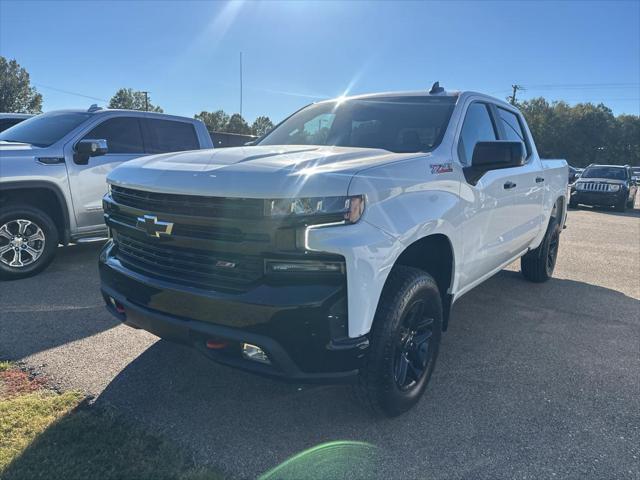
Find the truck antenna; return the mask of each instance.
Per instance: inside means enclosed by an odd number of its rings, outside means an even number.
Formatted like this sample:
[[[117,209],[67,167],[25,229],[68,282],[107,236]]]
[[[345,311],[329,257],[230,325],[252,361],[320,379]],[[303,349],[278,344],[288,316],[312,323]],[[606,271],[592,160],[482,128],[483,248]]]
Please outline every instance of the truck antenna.
[[[429,89],[429,94],[433,94],[442,93],[444,92],[444,88],[439,86],[439,81],[436,81],[432,86],[430,90]]]

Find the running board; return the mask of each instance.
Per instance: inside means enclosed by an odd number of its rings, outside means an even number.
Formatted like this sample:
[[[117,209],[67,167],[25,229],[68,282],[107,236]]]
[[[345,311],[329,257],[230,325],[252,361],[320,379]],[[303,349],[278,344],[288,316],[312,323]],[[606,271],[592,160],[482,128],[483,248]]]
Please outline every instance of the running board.
[[[91,243],[108,240],[108,236],[97,236],[95,237],[89,237],[79,238],[72,241],[77,244]]]

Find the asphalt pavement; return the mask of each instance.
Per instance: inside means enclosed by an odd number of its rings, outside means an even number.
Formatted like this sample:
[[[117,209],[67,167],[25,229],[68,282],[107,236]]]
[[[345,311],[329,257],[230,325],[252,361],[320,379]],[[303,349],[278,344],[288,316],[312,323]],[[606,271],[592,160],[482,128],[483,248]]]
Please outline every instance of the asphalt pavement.
[[[280,383],[213,364],[195,351],[160,340],[148,333],[122,326],[104,310],[98,288],[97,259],[100,244],[64,247],[50,268],[34,278],[0,283],[0,359],[19,360],[50,377],[63,388],[79,389],[96,397],[96,404],[115,407],[133,420],[173,438],[191,452],[197,461],[218,466],[232,478],[254,478],[302,451],[335,440],[366,442],[369,454],[360,456],[343,443],[315,451],[303,472],[311,477],[438,479],[640,478],[640,209],[624,213],[584,208],[570,211],[553,280],[541,285],[524,281],[517,262],[463,297],[454,307],[449,331],[444,335],[438,364],[424,399],[410,412],[396,419],[373,418],[352,399],[348,386],[301,386]]]

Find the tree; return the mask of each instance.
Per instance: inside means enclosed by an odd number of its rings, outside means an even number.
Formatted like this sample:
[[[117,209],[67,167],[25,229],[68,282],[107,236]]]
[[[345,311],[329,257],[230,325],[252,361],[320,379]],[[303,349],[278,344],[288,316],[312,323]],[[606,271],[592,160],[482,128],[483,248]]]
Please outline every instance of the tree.
[[[640,165],[640,117],[633,115],[620,115],[616,118],[610,109],[603,104],[581,103],[572,106],[562,101],[550,103],[542,97],[522,102],[518,105],[525,117],[530,128],[540,156],[548,158],[565,158],[572,166],[583,167],[591,163]]]
[[[229,133],[243,134],[247,135],[251,134],[251,128],[239,113],[235,113],[230,117],[228,122],[225,126],[223,131]]]
[[[258,116],[252,124],[251,128],[253,135],[261,136],[271,130],[274,126],[271,120],[266,116]]]
[[[136,91],[130,88],[120,88],[109,101],[109,108],[149,111],[162,113],[163,109],[158,106],[154,106],[151,102],[149,97],[145,98],[145,93],[142,91]]]
[[[42,95],[37,92],[35,88],[31,86],[28,72],[17,63],[15,59],[9,61],[4,57],[0,55],[0,112],[15,113],[42,113]]]
[[[194,118],[202,121],[206,126],[208,130],[215,131],[224,131],[229,121],[230,117],[222,110],[217,110],[219,111],[211,112],[203,111],[198,114],[194,115]]]

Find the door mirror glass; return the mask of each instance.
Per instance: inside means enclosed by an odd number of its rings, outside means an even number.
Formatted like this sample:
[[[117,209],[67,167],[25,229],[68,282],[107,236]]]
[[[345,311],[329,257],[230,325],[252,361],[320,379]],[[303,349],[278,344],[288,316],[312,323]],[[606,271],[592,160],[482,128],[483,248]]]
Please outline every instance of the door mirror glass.
[[[472,159],[472,166],[477,167],[482,167],[488,170],[520,166],[524,164],[525,160],[525,154],[522,142],[516,141],[491,141],[487,142],[478,142],[475,146]]]
[[[77,143],[75,147],[74,162],[78,164],[85,165],[87,164],[90,157],[105,155],[108,151],[107,141],[104,139],[84,139]]]
[[[481,141],[476,144],[473,153],[471,166],[465,168],[465,176],[470,183],[474,184],[488,171],[507,168],[516,167],[524,165],[526,153],[522,142],[514,141]]]

